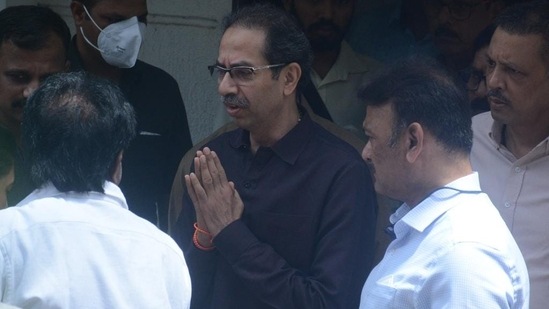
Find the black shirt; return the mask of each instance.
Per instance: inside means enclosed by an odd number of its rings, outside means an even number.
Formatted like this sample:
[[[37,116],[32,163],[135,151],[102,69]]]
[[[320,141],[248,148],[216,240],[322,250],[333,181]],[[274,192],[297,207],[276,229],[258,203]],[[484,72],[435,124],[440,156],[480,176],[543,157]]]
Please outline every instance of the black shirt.
[[[300,123],[271,148],[260,147],[254,156],[250,150],[249,132],[239,129],[224,134],[207,144],[219,157],[229,180],[233,181],[244,203],[244,211],[242,217],[225,228],[213,239],[216,249],[212,251],[201,251],[192,245],[193,224],[196,219],[193,205],[188,196],[184,196],[183,207],[173,236],[184,251],[193,284],[192,308],[202,309],[217,308],[253,309],[268,308],[317,308],[358,308],[362,286],[372,266],[374,249],[375,209],[375,194],[368,169],[356,150],[315,123],[306,114]]]

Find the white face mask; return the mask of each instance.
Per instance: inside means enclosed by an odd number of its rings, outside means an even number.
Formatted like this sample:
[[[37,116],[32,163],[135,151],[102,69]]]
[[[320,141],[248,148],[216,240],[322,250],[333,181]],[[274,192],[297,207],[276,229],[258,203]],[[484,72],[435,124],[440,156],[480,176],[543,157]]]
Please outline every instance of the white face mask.
[[[135,65],[144,35],[146,25],[138,20],[136,16],[130,18],[116,23],[111,24],[103,29],[98,26],[92,18],[85,6],[83,6],[86,13],[95,26],[101,31],[98,37],[97,46],[93,45],[84,34],[82,27],[79,28],[86,42],[100,52],[103,59],[109,64],[121,68],[130,68]]]

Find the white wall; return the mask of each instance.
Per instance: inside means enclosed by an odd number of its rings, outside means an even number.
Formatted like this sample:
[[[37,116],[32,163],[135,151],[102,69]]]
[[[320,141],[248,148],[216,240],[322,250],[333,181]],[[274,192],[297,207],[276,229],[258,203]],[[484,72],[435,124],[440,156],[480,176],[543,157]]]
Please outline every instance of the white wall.
[[[195,143],[208,135],[213,131],[212,125],[215,112],[218,108],[220,101],[215,80],[210,77],[206,66],[215,63],[217,55],[218,43],[220,36],[220,23],[223,16],[231,10],[232,1],[228,0],[148,0],[148,6],[149,14],[147,31],[141,53],[140,59],[166,70],[178,81],[186,107],[191,133]],[[49,6],[63,17],[71,28],[74,34],[74,26],[69,8],[70,0],[4,0],[7,5],[32,4],[36,3]]]

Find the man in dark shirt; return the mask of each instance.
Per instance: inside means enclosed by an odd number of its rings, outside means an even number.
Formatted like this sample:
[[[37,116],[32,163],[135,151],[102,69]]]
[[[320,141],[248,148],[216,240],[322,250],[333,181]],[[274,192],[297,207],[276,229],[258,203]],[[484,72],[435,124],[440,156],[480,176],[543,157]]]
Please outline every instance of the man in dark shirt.
[[[10,132],[19,144],[21,133],[21,126],[23,111],[26,101],[34,91],[48,76],[66,70],[68,66],[67,60],[68,48],[70,41],[70,30],[61,17],[50,9],[42,6],[28,5],[7,7],[0,12],[0,126]],[[7,203],[11,206],[15,205],[35,189],[30,179],[30,173],[27,162],[23,157],[21,151],[17,149],[14,159],[14,170],[15,176],[12,189],[8,192]]]
[[[188,194],[183,196],[183,208],[172,234],[185,253],[193,284],[192,308],[254,308],[357,308],[362,284],[371,269],[374,249],[375,197],[368,169],[354,148],[315,123],[297,101],[311,66],[311,53],[308,41],[299,27],[288,14],[267,4],[244,8],[226,18],[217,63],[208,68],[219,81],[218,88],[228,112],[239,128],[217,137],[200,150],[194,160],[194,173],[185,176]]]
[[[167,231],[167,216],[168,202],[171,185],[180,158],[192,145],[185,109],[178,85],[174,78],[164,71],[137,59],[148,14],[146,0],[82,0],[71,2],[71,9],[76,28],[76,34],[72,42],[69,56],[72,71],[85,70],[116,82],[137,113],[139,134],[125,153],[124,160],[124,178],[120,185],[133,212]]]

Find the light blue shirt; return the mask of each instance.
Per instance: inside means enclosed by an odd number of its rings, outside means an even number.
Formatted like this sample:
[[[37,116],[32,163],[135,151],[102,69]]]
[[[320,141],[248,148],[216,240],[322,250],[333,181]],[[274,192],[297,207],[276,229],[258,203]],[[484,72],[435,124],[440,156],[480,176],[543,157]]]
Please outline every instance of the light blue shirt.
[[[0,211],[0,302],[27,308],[77,308],[82,309],[123,308],[190,308],[191,284],[186,263],[181,250],[172,239],[149,222],[130,212],[120,189],[114,183],[106,182],[104,186],[105,194],[97,192],[81,193],[61,193],[51,184],[33,192],[17,206],[8,208]]]
[[[480,192],[480,187],[477,172],[456,180],[434,192],[414,208],[410,208],[407,204],[403,204],[391,218],[396,238],[389,246],[383,259],[372,271],[367,279],[362,291],[360,308],[438,308],[529,308],[529,281],[526,265],[518,247],[504,222],[486,194]]]

